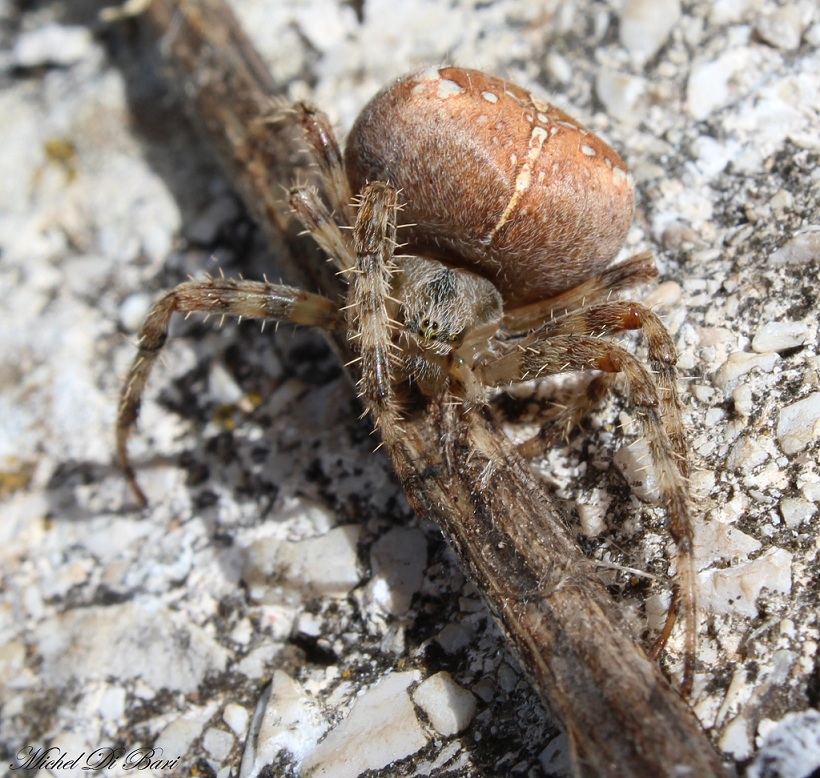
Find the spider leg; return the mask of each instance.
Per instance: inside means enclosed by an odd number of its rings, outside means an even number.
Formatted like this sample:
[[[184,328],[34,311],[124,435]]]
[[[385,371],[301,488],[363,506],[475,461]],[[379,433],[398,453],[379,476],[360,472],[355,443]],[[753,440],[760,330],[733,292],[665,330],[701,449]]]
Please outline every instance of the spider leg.
[[[669,532],[677,546],[677,600],[683,615],[685,640],[682,694],[687,696],[693,684],[697,634],[696,577],[688,480],[688,466],[683,437],[679,400],[674,385],[674,350],[667,350],[672,341],[652,312],[633,303],[600,305],[598,312],[583,310],[555,322],[525,338],[504,356],[480,368],[485,383],[496,386],[569,371],[599,370],[606,374],[619,373],[625,377],[630,398],[637,410],[657,473],[662,502],[666,509]],[[581,324],[594,322],[599,332],[616,331],[632,319],[625,314],[630,310],[645,322],[650,346],[650,362],[657,373],[654,377],[638,359],[617,345],[597,337],[561,333]]]
[[[396,349],[392,339],[393,323],[388,307],[391,287],[391,275],[395,269],[393,258],[396,245],[396,215],[398,207],[396,191],[384,183],[370,183],[362,190],[353,236],[357,265],[351,276],[350,303],[347,308],[350,338],[360,355],[361,377],[358,390],[381,433],[382,441],[389,446],[395,445],[400,432],[399,426],[400,412],[394,391],[394,378],[397,366]]]
[[[356,268],[356,256],[353,250],[349,236],[345,235],[321,198],[318,191],[312,187],[295,187],[289,194],[289,205],[298,219],[320,247],[330,258],[343,274],[351,272]]]
[[[127,452],[128,436],[136,421],[147,380],[167,338],[170,320],[174,312],[214,314],[231,317],[283,321],[332,329],[344,325],[338,306],[326,298],[290,287],[263,282],[219,278],[186,282],[167,292],[156,302],[149,312],[138,337],[138,352],[130,368],[120,399],[116,430],[118,459],[129,485],[141,506],[148,504],[145,495],[138,483]]]
[[[333,207],[343,218],[345,224],[354,224],[356,219],[355,210],[352,205],[353,197],[344,167],[342,153],[328,116],[315,106],[301,101],[293,106],[301,125],[305,139],[311,149],[328,189],[327,194]]]
[[[528,337],[540,339],[550,338],[560,335],[593,335],[597,337],[607,336],[630,330],[641,329],[647,341],[649,360],[661,403],[661,416],[682,476],[688,478],[688,464],[679,398],[676,388],[677,376],[675,366],[677,359],[676,351],[671,337],[659,318],[654,312],[639,303],[623,301],[615,301],[583,308],[545,323]],[[605,373],[600,380],[595,379],[584,396],[579,396],[575,407],[554,414],[564,429],[571,429],[579,423],[609,388],[612,382]],[[552,426],[551,430],[542,429],[537,437],[547,443],[561,432]],[[526,444],[529,451],[537,451],[534,440]],[[554,420],[548,419],[548,425]]]
[[[652,254],[644,252],[605,269],[602,273],[555,297],[539,301],[507,311],[500,326],[509,332],[520,333],[536,328],[545,321],[578,309],[607,301],[612,294],[655,280],[657,276],[657,270]]]

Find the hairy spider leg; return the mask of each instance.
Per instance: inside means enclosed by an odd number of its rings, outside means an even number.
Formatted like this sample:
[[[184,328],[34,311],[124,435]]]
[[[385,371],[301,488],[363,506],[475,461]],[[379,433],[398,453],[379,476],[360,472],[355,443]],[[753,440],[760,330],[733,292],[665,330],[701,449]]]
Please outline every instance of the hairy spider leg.
[[[317,107],[307,102],[298,102],[293,108],[301,125],[304,137],[310,148],[314,159],[318,165],[327,189],[327,194],[333,205],[339,211],[345,224],[354,224],[356,220],[355,210],[352,206],[353,196],[344,167],[342,154],[330,121],[327,115]]]
[[[394,323],[387,306],[391,298],[391,276],[395,271],[394,254],[396,246],[396,217],[398,209],[397,193],[390,185],[376,182],[367,185],[361,193],[356,221],[353,231],[353,239],[357,262],[356,269],[352,276],[347,309],[350,337],[360,354],[361,374],[358,389],[381,434],[383,443],[389,447],[396,445],[400,434],[400,409],[395,396],[394,385],[398,359],[398,346],[392,341]]]
[[[121,394],[116,427],[117,452],[119,461],[128,484],[141,506],[147,505],[147,498],[139,485],[127,451],[128,436],[137,419],[142,398],[148,378],[167,339],[170,320],[175,312],[204,314],[278,321],[289,321],[296,324],[312,325],[327,329],[342,327],[344,320],[336,304],[321,296],[283,285],[240,279],[209,278],[202,281],[189,281],[164,294],[153,306],[148,314],[138,337],[138,350],[129,372]]]
[[[656,280],[658,275],[657,268],[651,253],[644,252],[608,267],[601,273],[568,290],[557,296],[506,311],[501,324],[502,329],[511,332],[524,332],[538,327],[547,321],[578,309],[608,301],[613,295],[628,289]]]
[[[697,619],[696,576],[689,494],[688,463],[683,434],[680,403],[675,386],[675,353],[671,338],[656,315],[640,304],[615,302],[583,309],[548,323],[510,347],[509,352],[494,362],[481,367],[483,381],[489,385],[498,386],[569,371],[599,370],[606,374],[622,374],[626,381],[629,398],[636,408],[657,474],[662,503],[666,509],[669,532],[677,546],[677,600],[683,613],[685,640],[682,694],[688,695],[693,685],[697,637]],[[639,360],[619,346],[588,333],[603,335],[637,327],[646,332],[654,378]],[[664,628],[662,635],[668,637],[671,623]],[[670,609],[670,618],[674,618],[675,606]],[[652,653],[657,653],[662,646],[656,646]]]

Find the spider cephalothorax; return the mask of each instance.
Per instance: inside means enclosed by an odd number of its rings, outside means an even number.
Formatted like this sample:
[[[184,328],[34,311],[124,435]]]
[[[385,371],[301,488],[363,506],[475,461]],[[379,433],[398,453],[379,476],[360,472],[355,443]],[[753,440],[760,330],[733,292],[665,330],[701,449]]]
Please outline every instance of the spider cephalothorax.
[[[597,386],[608,390],[612,374],[622,374],[648,440],[671,533],[678,545],[677,591],[687,633],[683,690],[691,688],[696,642],[695,579],[687,481],[687,459],[677,391],[674,344],[657,316],[639,303],[610,300],[611,293],[656,277],[652,260],[643,254],[612,266],[632,221],[634,194],[625,162],[606,144],[566,114],[511,83],[476,71],[450,67],[415,72],[390,84],[365,107],[350,134],[344,160],[325,114],[302,104],[294,109],[323,176],[323,194],[305,186],[291,190],[290,205],[296,216],[349,280],[348,300],[336,301],[286,286],[243,280],[215,279],[184,283],[161,298],[150,312],[140,336],[138,353],[123,391],[118,422],[118,452],[130,483],[143,502],[125,447],[148,375],[164,340],[174,310],[288,321],[331,329],[346,328],[361,369],[360,392],[388,448],[398,444],[402,429],[396,386],[408,380],[427,396],[447,393],[470,407],[484,402],[485,389],[568,371],[601,371]],[[552,423],[521,450],[531,452],[549,443],[582,418],[594,393],[587,393],[575,406],[553,413]],[[640,328],[647,340],[650,369],[605,336]],[[400,214],[402,253],[397,255],[396,226]]]

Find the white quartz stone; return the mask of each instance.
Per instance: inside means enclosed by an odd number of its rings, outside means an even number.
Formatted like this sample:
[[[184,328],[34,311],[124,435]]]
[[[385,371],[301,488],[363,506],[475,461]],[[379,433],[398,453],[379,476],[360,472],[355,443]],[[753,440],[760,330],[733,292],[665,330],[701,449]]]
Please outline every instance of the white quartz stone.
[[[772,548],[756,559],[723,569],[708,571],[699,575],[700,605],[706,611],[717,613],[734,613],[752,617],[757,614],[756,600],[764,587],[772,591],[788,594],[791,589],[791,573],[792,555],[783,549]]]
[[[665,42],[677,24],[681,14],[681,6],[679,0],[626,0],[622,8],[619,29],[621,42],[638,65],[642,65],[653,57]]]
[[[424,680],[413,693],[413,699],[418,706],[422,708],[433,726],[441,734],[447,736],[453,735],[465,729],[473,719],[476,709],[476,700],[473,694],[456,683],[447,671],[442,671]]]
[[[426,745],[427,740],[406,690],[416,677],[416,672],[390,673],[376,685],[357,698],[347,717],[332,729],[316,748],[306,756],[301,765],[303,778],[355,778],[366,770],[381,770],[397,759],[406,758]]]
[[[792,454],[804,449],[820,436],[820,392],[815,392],[801,400],[785,407],[779,413],[776,435],[784,453]]]

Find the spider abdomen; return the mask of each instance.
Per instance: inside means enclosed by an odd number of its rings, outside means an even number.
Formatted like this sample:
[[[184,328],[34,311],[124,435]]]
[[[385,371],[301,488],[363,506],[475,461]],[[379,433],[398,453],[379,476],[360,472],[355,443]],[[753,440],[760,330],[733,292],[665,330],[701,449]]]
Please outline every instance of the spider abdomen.
[[[509,307],[551,297],[600,272],[613,259],[623,245],[632,220],[634,195],[631,178],[622,159],[604,142],[566,114],[523,89],[501,79],[473,70],[450,67],[429,69],[404,76],[377,94],[363,110],[350,133],[345,154],[346,173],[355,192],[371,181],[383,181],[400,190],[403,201],[402,221],[411,224],[399,234],[411,251],[474,270],[495,283]]]

